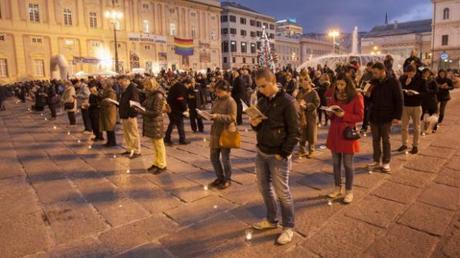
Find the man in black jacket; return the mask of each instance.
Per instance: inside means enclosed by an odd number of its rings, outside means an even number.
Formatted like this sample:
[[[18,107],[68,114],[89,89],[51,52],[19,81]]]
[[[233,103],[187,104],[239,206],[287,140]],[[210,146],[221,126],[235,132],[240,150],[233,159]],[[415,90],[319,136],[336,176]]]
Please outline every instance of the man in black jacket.
[[[419,57],[417,57],[417,52],[415,49],[411,51],[410,57],[408,57],[405,61],[403,65],[404,72],[407,72],[407,70],[409,67],[410,66],[415,66],[418,72],[418,68],[422,66],[423,65]]]
[[[129,159],[133,159],[141,155],[140,138],[138,128],[137,116],[137,112],[134,107],[131,107],[130,102],[131,101],[139,102],[139,93],[137,88],[135,84],[130,81],[129,77],[125,75],[121,75],[118,79],[119,84],[122,91],[121,96],[119,103],[119,114],[123,129],[124,140],[126,147],[126,152],[122,153],[124,155],[129,155]]]
[[[189,110],[190,120],[191,127],[193,132],[195,133],[198,131],[202,133],[204,130],[203,122],[201,117],[197,113],[196,109],[203,109],[204,101],[204,99],[201,93],[200,89],[197,88],[196,83],[194,79],[192,79],[192,83],[188,85],[187,96],[187,101]]]
[[[413,154],[417,154],[420,134],[420,118],[422,114],[422,110],[421,106],[422,102],[422,98],[425,94],[427,92],[425,83],[417,74],[416,67],[411,65],[406,68],[406,74],[400,77],[400,82],[402,86],[404,97],[404,104],[402,116],[402,146],[397,150],[400,152],[406,151],[408,148],[409,121],[412,120],[414,130],[413,133],[413,147],[410,153]]]
[[[179,137],[179,143],[183,145],[189,144],[190,142],[186,140],[185,132],[184,127],[184,112],[187,111],[187,96],[188,88],[192,83],[192,79],[188,78],[181,83],[180,82],[173,85],[169,90],[167,98],[167,102],[171,108],[171,111],[169,115],[169,123],[164,140],[166,145],[172,145],[171,136],[172,131],[174,126],[178,127]]]
[[[372,85],[368,91],[369,99],[369,111],[372,135],[373,139],[374,163],[369,164],[369,169],[372,170],[380,167],[380,162],[383,162],[382,170],[387,173],[391,172],[390,164],[391,158],[391,151],[390,136],[392,123],[399,123],[402,115],[403,96],[399,82],[395,78],[391,77],[386,74],[385,66],[381,63],[375,63],[372,68],[374,78],[371,82]],[[382,153],[382,141],[383,143],[383,156]]]
[[[259,188],[263,197],[267,212],[267,218],[260,222],[253,225],[256,230],[272,229],[277,227],[277,202],[275,198],[275,193],[280,203],[281,209],[283,231],[277,240],[278,244],[284,245],[292,241],[294,224],[294,207],[289,185],[289,171],[292,153],[299,140],[300,135],[299,130],[299,113],[297,109],[296,101],[293,97],[281,90],[277,87],[275,75],[268,69],[262,69],[256,73],[256,83],[262,96],[257,105],[258,108],[268,119],[256,118],[251,118],[250,124],[257,133],[257,144],[256,171]]]

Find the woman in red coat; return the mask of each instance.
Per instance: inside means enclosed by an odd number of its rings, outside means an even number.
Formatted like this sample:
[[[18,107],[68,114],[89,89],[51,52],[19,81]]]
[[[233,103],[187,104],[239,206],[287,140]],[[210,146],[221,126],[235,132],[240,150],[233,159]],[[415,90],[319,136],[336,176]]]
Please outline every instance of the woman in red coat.
[[[331,121],[331,125],[329,129],[327,141],[327,147],[332,151],[333,167],[336,190],[327,196],[335,199],[343,196],[341,170],[343,164],[345,171],[345,179],[346,177],[345,187],[346,193],[343,201],[348,204],[352,202],[353,198],[352,188],[353,184],[353,154],[359,152],[359,141],[345,139],[344,132],[346,127],[355,128],[357,123],[363,121],[364,111],[364,106],[363,97],[356,90],[352,81],[344,76],[339,75],[336,82],[335,89],[330,99],[328,104],[331,109],[335,109],[337,111],[328,112]]]

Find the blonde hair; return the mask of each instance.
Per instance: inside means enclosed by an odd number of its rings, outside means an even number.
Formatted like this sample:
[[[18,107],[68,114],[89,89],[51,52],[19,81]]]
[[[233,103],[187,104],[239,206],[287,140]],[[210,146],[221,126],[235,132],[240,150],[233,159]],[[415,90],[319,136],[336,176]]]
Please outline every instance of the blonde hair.
[[[160,86],[158,82],[157,82],[155,78],[148,78],[144,80],[143,85],[145,90],[149,91],[153,91],[159,88]]]

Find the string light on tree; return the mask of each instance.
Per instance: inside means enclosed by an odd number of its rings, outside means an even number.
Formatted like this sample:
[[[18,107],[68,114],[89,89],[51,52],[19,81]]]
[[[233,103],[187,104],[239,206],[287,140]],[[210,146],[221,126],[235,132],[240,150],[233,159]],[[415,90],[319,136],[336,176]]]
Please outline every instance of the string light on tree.
[[[265,67],[270,69],[275,72],[275,60],[273,55],[271,51],[270,42],[270,41],[267,35],[265,26],[263,26],[262,29],[262,35],[259,41],[261,42],[261,46],[258,52],[258,63],[260,67]]]

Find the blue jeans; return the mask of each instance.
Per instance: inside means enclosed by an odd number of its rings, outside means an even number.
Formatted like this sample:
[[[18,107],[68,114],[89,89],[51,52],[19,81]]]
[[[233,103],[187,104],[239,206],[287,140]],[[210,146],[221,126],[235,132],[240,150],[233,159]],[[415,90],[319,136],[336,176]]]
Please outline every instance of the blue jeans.
[[[277,160],[274,155],[265,154],[258,150],[256,158],[256,170],[258,186],[264,200],[265,205],[267,209],[267,220],[272,223],[277,223],[278,207],[275,195],[275,193],[281,205],[282,226],[286,228],[294,228],[294,205],[289,186],[289,169],[291,165],[291,158],[281,160]]]
[[[231,169],[230,157],[230,153],[231,149],[215,148],[211,148],[210,157],[214,170],[216,174],[217,178],[223,181],[227,181],[231,180],[232,168]]]

